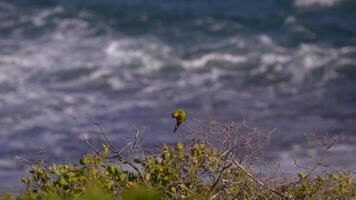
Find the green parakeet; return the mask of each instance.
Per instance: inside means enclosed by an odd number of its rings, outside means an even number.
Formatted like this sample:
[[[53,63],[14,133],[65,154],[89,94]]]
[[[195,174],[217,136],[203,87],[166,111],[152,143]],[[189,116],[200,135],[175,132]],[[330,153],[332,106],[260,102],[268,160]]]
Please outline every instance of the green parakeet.
[[[175,118],[176,119],[176,123],[175,127],[173,131],[175,133],[177,129],[178,129],[181,124],[185,122],[187,114],[185,110],[181,109],[179,109],[175,110],[172,114],[172,118]]]

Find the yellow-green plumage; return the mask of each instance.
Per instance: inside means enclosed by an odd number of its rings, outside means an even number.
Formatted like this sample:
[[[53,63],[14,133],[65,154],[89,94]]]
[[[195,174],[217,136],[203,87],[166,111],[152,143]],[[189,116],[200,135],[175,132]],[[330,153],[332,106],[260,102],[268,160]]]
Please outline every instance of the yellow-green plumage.
[[[187,114],[185,110],[181,109],[179,109],[175,110],[172,114],[172,118],[175,118],[176,119],[176,123],[175,127],[173,131],[175,134],[176,130],[180,127],[179,126],[185,122]]]

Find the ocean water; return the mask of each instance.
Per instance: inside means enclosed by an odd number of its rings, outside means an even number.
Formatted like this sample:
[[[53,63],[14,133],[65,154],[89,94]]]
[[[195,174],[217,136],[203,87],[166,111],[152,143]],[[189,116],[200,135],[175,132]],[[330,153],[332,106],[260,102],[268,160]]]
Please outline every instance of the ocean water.
[[[44,158],[50,162],[74,161],[89,150],[81,140],[73,116],[75,115],[89,139],[96,140],[94,122],[99,122],[116,145],[123,145],[133,133],[134,125],[144,130],[144,142],[148,147],[180,140],[181,134],[172,135],[174,123],[168,114],[177,107],[185,108],[189,114],[187,126],[195,124],[193,118],[206,118],[210,115],[220,121],[244,121],[264,132],[276,129],[272,153],[281,162],[282,169],[291,169],[293,155],[308,156],[299,153],[304,135],[314,133],[342,134],[342,141],[332,150],[330,158],[337,166],[352,169],[356,169],[356,161],[352,155],[356,153],[356,43],[356,1],[352,0],[227,0],[223,1],[209,0],[157,0],[153,1],[139,0],[122,1],[108,0],[13,0],[0,2],[0,191],[10,190],[15,191],[21,188],[18,180],[27,169],[17,166],[15,156],[33,160]]]

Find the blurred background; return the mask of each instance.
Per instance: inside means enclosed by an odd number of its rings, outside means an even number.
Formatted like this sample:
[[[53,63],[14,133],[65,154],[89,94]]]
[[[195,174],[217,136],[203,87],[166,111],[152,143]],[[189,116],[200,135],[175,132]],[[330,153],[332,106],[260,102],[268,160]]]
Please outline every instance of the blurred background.
[[[264,132],[275,129],[272,145],[268,150],[279,163],[282,171],[294,171],[292,157],[297,157],[300,161],[317,152],[300,153],[304,148],[305,135],[315,133],[342,134],[341,139],[327,157],[337,167],[355,169],[356,115],[356,0],[223,0],[85,0],[10,0],[0,2],[0,191],[8,190],[15,191],[21,188],[18,180],[25,172],[24,168],[17,166],[15,156],[33,160],[43,158],[50,162],[66,162],[78,160],[79,156],[89,152],[88,147],[81,141],[73,115],[77,118],[89,138],[96,129],[92,122],[99,121],[116,145],[122,145],[134,134],[133,125],[143,129],[147,147],[181,140],[181,134],[172,134],[174,123],[168,113],[179,107],[185,108],[189,114],[187,125],[194,124],[193,118],[206,118],[210,115],[220,121],[244,121]]]

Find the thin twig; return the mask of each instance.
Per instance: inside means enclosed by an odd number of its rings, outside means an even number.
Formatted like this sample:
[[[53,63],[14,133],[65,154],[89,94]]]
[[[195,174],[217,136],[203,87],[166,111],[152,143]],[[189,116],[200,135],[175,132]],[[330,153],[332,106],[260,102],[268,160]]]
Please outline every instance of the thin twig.
[[[78,129],[80,135],[82,139],[92,150],[93,151],[97,153],[98,152],[99,152],[95,147],[95,146],[91,144],[85,136],[80,124],[78,121],[78,120],[75,114],[74,113],[72,117],[75,122]]]
[[[277,195],[286,199],[293,199],[292,197],[288,196],[277,190],[272,188],[267,188],[267,186],[261,181],[257,179],[249,172],[238,162],[235,160],[233,160],[232,163],[236,165],[239,169],[249,177],[255,182],[262,187],[265,188],[269,189],[270,191]]]
[[[214,190],[217,184],[220,180],[222,175],[225,170],[232,166],[231,162],[230,164],[227,165],[222,168],[216,180],[210,189],[208,193],[209,194]]]
[[[108,146],[109,144],[109,147],[112,153],[116,156],[113,157],[116,158],[127,164],[131,167],[137,172],[144,183],[146,185],[148,185],[148,183],[140,169],[138,167],[123,156],[121,155],[119,151],[117,151],[115,147],[112,144],[107,136],[103,130],[103,129],[99,122],[94,123],[97,125],[100,131],[99,133],[101,134],[105,141]]]

